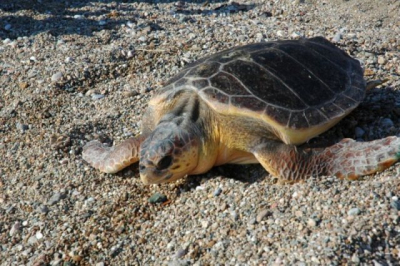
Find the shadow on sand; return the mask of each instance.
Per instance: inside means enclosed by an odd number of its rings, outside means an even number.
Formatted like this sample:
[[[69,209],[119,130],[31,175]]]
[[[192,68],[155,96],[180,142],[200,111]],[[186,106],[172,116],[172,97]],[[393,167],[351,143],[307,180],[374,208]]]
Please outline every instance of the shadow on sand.
[[[227,13],[244,12],[254,8],[254,5],[240,4],[233,2],[229,3],[225,0],[201,1],[192,0],[180,1],[168,1],[164,0],[152,1],[129,1],[93,0],[73,0],[69,1],[51,0],[0,0],[0,38],[4,39],[8,38],[13,39],[20,37],[34,35],[46,32],[54,36],[73,34],[91,36],[93,32],[100,31],[104,29],[113,29],[130,21],[134,22],[140,18],[146,18],[141,13],[141,7],[139,3],[146,3],[151,4],[157,9],[164,8],[158,4],[167,3],[174,3],[170,11],[171,15],[175,14],[188,15],[206,15],[222,13]],[[217,6],[210,6],[210,3],[217,3]],[[152,20],[150,13],[149,20]]]

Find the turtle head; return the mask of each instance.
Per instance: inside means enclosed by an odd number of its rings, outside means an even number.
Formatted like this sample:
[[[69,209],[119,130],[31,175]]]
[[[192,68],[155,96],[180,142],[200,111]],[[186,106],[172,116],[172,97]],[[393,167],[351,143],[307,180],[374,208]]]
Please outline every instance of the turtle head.
[[[141,146],[139,167],[141,180],[145,184],[155,184],[175,181],[185,176],[198,166],[199,140],[195,135],[171,122],[166,122],[160,124],[145,140]]]

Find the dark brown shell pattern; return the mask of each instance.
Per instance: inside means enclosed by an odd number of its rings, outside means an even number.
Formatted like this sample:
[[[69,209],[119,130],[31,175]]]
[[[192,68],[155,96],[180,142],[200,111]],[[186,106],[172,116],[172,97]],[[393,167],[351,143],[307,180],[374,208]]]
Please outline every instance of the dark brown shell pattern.
[[[211,102],[216,101],[223,104],[231,105],[240,109],[245,108],[258,113],[263,113],[280,124],[292,128],[306,128],[323,124],[336,117],[340,117],[357,106],[365,95],[365,83],[360,63],[322,37],[317,37],[312,39],[290,40],[252,44],[234,48],[203,58],[187,66],[176,76],[168,81],[167,85],[159,91],[160,94],[174,92],[188,87],[196,89],[208,98]]]

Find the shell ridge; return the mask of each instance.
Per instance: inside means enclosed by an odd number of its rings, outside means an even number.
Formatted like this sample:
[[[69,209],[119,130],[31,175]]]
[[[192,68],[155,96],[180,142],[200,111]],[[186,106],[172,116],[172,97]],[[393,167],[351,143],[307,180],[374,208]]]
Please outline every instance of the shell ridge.
[[[308,48],[313,52],[317,54],[318,54],[318,56],[322,57],[326,60],[333,64],[338,68],[344,72],[346,73],[346,74],[350,81],[352,79],[349,77],[349,73],[343,67],[332,61],[328,58],[311,47],[309,47],[303,44],[301,44],[303,47]],[[318,43],[312,42],[313,43],[318,44],[318,45],[323,47],[327,47],[329,50],[334,51],[334,50],[329,47],[326,46]]]
[[[305,69],[314,77],[326,87],[330,91],[334,94],[336,94],[336,92],[334,91],[323,81],[315,74],[312,71],[299,61],[293,57],[289,54],[282,50],[276,48],[272,48],[275,50],[280,52],[284,54],[297,63]]]
[[[288,109],[284,107],[270,103],[269,103],[255,95],[250,91],[247,88],[239,79],[230,73],[225,71],[221,71],[221,73],[224,73],[229,75],[238,81],[251,95],[247,95],[248,98],[249,97],[253,97],[267,104],[268,105],[278,108],[280,108],[289,111],[293,111],[290,109]],[[241,95],[241,97],[245,97],[246,95]]]
[[[262,101],[264,102],[266,101],[262,100],[253,94],[239,79],[230,73],[226,71],[222,70],[221,69],[221,73],[227,74],[228,75],[233,78],[237,81],[238,81],[241,86],[252,96],[253,96]]]
[[[306,115],[305,111],[302,112],[305,119],[308,125],[308,127],[310,127],[310,123]]]
[[[255,61],[251,62],[258,66],[266,70],[272,77],[276,79],[293,93],[299,101],[301,101],[305,106],[310,107],[308,104],[303,101],[299,95],[295,92],[281,79],[273,73],[268,69]]]
[[[186,71],[186,73],[180,78],[173,83],[175,83],[183,78],[186,78],[188,74],[196,65],[192,66],[187,68],[185,68],[181,71]]]

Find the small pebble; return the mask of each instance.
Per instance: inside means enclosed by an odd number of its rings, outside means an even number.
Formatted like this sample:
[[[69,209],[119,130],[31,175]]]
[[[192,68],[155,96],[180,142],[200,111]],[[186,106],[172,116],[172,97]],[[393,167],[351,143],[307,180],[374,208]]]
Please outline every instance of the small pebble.
[[[341,32],[337,32],[333,38],[332,37],[332,42],[335,42],[336,43],[340,41],[342,37],[342,33]]]
[[[4,28],[6,31],[12,30],[10,29],[12,28],[11,24],[6,24]]]
[[[144,36],[141,36],[137,39],[142,42],[146,42],[147,40],[148,39]]]
[[[161,203],[167,201],[167,196],[164,195],[160,193],[157,192],[153,194],[148,200],[149,203]]]
[[[41,205],[39,208],[39,212],[45,214],[47,214],[49,212],[49,208],[45,205]]]
[[[22,227],[20,222],[15,222],[11,229],[9,233],[10,236],[12,236],[17,233],[21,231]]]
[[[203,228],[208,228],[210,224],[210,222],[208,221],[201,221],[201,224]]]
[[[38,241],[37,237],[35,236],[37,235],[31,235],[33,236],[29,237],[28,242],[28,244],[33,245],[37,243]]]
[[[221,194],[222,190],[219,186],[214,192],[213,195],[215,197],[219,196]]]
[[[400,211],[400,200],[392,200],[390,205],[397,210]]]
[[[392,127],[394,126],[394,125],[393,121],[389,118],[384,118],[381,122],[381,123],[383,127],[389,127],[387,128]]]
[[[358,127],[356,127],[355,130],[355,137],[358,138],[362,138],[364,136],[365,132],[362,128]]]
[[[61,80],[63,76],[61,72],[56,72],[58,73],[53,74],[51,78],[51,81],[55,83],[60,81]]]
[[[233,211],[230,213],[233,220],[235,220],[235,221],[239,219],[239,216],[237,212],[235,211]]]
[[[378,56],[378,64],[382,65],[386,64],[387,61],[385,57],[383,56]]]
[[[257,215],[256,220],[258,223],[262,221],[264,218],[268,216],[269,212],[269,210],[267,209],[262,209],[262,211],[261,209]]]
[[[64,195],[58,192],[54,194],[53,195],[49,200],[48,203],[49,205],[53,205],[57,203],[66,196],[64,196]]]
[[[175,257],[179,259],[180,258],[181,258],[187,254],[188,250],[187,248],[182,248],[184,249],[180,249],[176,252]]]
[[[17,123],[16,126],[16,128],[22,132],[24,132],[29,129],[29,126],[25,124]]]
[[[35,235],[38,240],[42,239],[43,238],[43,234],[39,231],[37,231]]]
[[[353,208],[349,210],[348,213],[349,216],[355,216],[360,214],[361,212],[362,211],[358,208]]]
[[[93,93],[91,96],[93,100],[98,100],[103,98],[106,96],[103,94],[99,94]]]
[[[307,225],[310,227],[314,227],[318,224],[317,223],[314,219],[310,218],[307,222]]]

